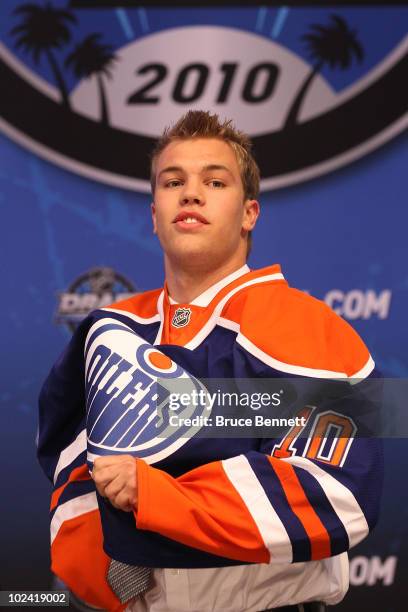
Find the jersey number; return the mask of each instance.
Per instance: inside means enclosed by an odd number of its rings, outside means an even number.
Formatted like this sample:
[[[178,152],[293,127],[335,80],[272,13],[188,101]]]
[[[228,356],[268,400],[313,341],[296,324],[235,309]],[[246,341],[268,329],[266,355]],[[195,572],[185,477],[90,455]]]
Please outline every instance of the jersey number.
[[[353,420],[350,418],[335,412],[327,411],[316,416],[312,425],[302,456],[311,459],[316,459],[335,466],[342,466],[345,461],[356,432],[357,428]],[[312,406],[306,406],[296,415],[299,417],[304,417],[304,425],[299,424],[291,428],[279,444],[275,445],[272,451],[272,456],[278,458],[287,458],[297,454],[296,443],[299,436],[307,425],[310,418],[316,407]]]

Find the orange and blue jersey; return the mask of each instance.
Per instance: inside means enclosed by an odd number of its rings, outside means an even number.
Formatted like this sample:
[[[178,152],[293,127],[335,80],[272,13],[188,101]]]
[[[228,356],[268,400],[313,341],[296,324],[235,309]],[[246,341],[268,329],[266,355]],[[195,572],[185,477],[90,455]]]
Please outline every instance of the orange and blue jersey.
[[[308,379],[319,385],[331,380],[358,390],[362,382],[378,377],[372,357],[355,331],[323,303],[288,286],[278,265],[252,272],[245,266],[205,292],[189,304],[175,304],[166,289],[150,291],[91,313],[81,324],[44,384],[40,398],[40,425],[38,451],[41,464],[54,485],[51,508],[52,569],[85,601],[111,610],[122,608],[105,581],[110,557],[135,565],[180,568],[218,567],[246,563],[289,563],[320,560],[338,556],[362,540],[377,521],[382,475],[382,446],[373,438],[357,436],[349,407],[336,400],[333,408],[324,398],[317,408],[298,398],[306,426],[290,428],[281,438],[209,438],[187,435],[182,429],[167,436],[157,435],[157,407],[161,400],[157,378],[180,379],[191,389],[200,389],[201,379]],[[87,466],[96,455],[127,451],[132,448],[138,464],[138,506],[132,514],[115,510],[106,500],[98,498]],[[342,433],[325,446],[325,435],[328,426]],[[370,403],[370,396],[358,399]]]

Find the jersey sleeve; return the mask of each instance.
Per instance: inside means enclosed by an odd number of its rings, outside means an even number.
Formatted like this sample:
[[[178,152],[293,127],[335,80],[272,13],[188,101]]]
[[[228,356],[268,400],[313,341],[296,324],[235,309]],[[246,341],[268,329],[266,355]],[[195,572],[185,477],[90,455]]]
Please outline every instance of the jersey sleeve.
[[[154,531],[187,545],[243,562],[276,563],[316,560],[339,554],[360,542],[376,524],[382,476],[382,452],[377,440],[355,440],[347,461],[342,467],[328,465],[318,460],[311,460],[304,457],[276,458],[269,454],[255,451],[221,461],[212,462],[174,478],[138,459],[138,476],[139,498],[136,520],[138,528]]]
[[[83,349],[84,334],[89,326],[86,320],[77,330],[66,349],[54,365],[41,390],[39,401],[39,427],[37,451],[40,464],[53,486],[50,508],[51,556],[51,569],[79,598],[96,607],[118,611],[125,609],[105,581],[110,560],[103,550],[103,536],[95,489],[86,464],[86,446]]]
[[[254,318],[242,316],[237,341],[240,362],[245,362],[248,371],[264,377],[287,376],[309,378],[323,385],[333,379],[351,391],[343,393],[342,399],[326,398],[321,405],[307,407],[307,434],[303,441],[292,431],[283,439],[264,439],[258,450],[201,466],[175,478],[138,460],[139,501],[135,515],[138,528],[154,531],[187,545],[243,562],[273,563],[309,561],[330,557],[344,552],[364,539],[377,522],[382,484],[383,460],[381,441],[365,427],[366,416],[377,409],[379,396],[378,374],[367,348],[353,329],[323,305],[306,297],[307,303],[303,304],[304,297],[296,294],[295,299],[280,305],[279,313],[293,309],[292,318],[275,319],[271,325],[269,335],[253,324]],[[330,441],[330,450],[319,426],[323,425],[346,428]],[[300,309],[295,303],[298,299],[302,301]],[[354,408],[363,418],[361,424]]]

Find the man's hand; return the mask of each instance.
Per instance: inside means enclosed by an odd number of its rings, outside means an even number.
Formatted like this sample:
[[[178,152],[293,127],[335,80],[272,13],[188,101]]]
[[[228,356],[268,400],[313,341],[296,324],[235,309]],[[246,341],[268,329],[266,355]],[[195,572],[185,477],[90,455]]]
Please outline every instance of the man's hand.
[[[136,459],[129,455],[110,455],[108,456],[98,457],[94,462],[92,477],[95,483],[97,489],[101,496],[107,498],[114,507],[121,510],[129,512],[137,509],[137,490]]]

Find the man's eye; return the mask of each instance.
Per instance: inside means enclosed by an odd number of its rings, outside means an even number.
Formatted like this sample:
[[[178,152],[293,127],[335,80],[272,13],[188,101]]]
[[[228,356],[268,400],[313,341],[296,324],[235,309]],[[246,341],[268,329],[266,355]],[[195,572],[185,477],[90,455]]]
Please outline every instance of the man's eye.
[[[211,185],[216,188],[221,188],[225,186],[225,185],[222,181],[214,179],[210,181],[210,185]]]
[[[181,185],[181,181],[177,179],[172,179],[174,180],[169,181],[166,183],[166,187],[171,187],[169,188],[175,187],[179,187],[177,186]]]

